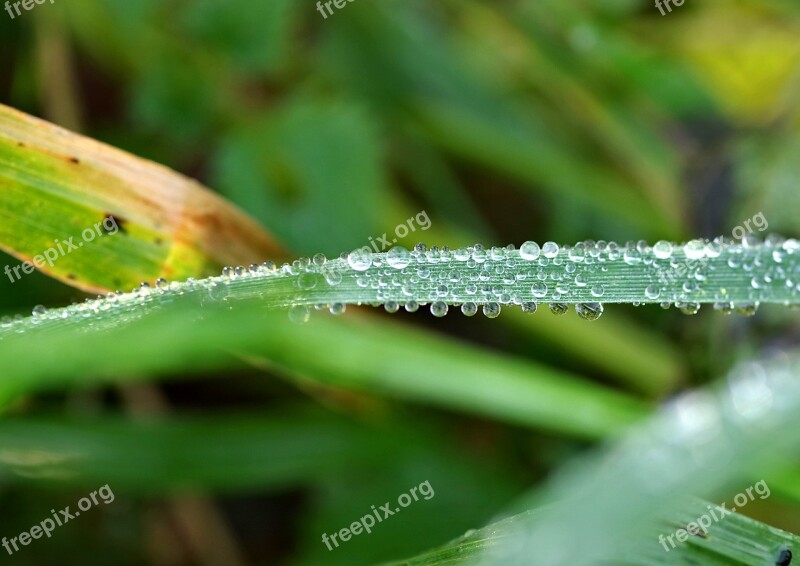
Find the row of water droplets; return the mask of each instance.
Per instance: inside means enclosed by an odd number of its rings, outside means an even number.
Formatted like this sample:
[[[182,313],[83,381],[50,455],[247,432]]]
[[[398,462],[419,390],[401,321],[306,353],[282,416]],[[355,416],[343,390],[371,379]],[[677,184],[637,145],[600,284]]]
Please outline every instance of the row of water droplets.
[[[443,317],[456,305],[466,317],[481,312],[490,319],[498,316],[505,305],[518,305],[523,312],[533,313],[543,301],[554,314],[564,314],[572,302],[579,317],[594,321],[604,313],[603,302],[659,303],[665,308],[674,305],[689,315],[698,312],[701,302],[711,302],[722,312],[754,313],[759,301],[778,299],[787,304],[800,303],[800,242],[770,235],[764,242],[748,236],[740,244],[726,239],[694,240],[680,246],[662,240],[651,246],[643,241],[620,245],[613,242],[588,241],[569,246],[528,241],[517,249],[513,246],[485,248],[481,244],[455,249],[418,244],[411,250],[396,246],[386,253],[373,253],[363,248],[331,260],[321,254],[276,266],[273,262],[224,268],[220,276],[181,282],[156,281],[154,286],[144,282],[130,293],[113,293],[64,308],[50,310],[38,305],[27,323],[22,317],[0,319],[0,330],[39,324],[45,320],[93,317],[103,312],[119,309],[131,312],[159,297],[163,301],[185,293],[197,294],[211,301],[225,301],[232,297],[234,281],[279,278],[293,280],[294,293],[287,295],[284,306],[291,307],[290,319],[300,322],[307,320],[312,309],[342,314],[348,303],[378,305],[393,313],[403,308],[411,313],[426,305],[434,316]],[[306,304],[311,296],[328,299],[339,294],[343,298]],[[718,281],[730,282],[730,290]]]

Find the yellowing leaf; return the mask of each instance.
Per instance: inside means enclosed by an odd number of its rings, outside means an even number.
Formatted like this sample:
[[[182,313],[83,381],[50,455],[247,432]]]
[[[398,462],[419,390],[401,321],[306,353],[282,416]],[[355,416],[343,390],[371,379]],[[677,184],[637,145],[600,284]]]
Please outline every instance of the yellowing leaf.
[[[99,292],[121,289],[127,290],[143,281],[153,281],[160,277],[172,279],[209,275],[225,264],[244,264],[261,261],[281,254],[278,245],[257,223],[237,208],[200,184],[165,167],[68,131],[0,104],[0,248],[24,261],[34,261],[41,271],[80,289]],[[15,282],[24,274],[20,266],[7,266],[4,274]]]

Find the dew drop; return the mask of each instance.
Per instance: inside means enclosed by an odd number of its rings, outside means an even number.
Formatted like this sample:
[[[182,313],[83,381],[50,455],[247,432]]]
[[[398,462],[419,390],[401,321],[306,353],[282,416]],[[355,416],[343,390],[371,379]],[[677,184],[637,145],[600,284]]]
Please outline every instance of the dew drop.
[[[433,316],[438,317],[444,317],[447,313],[449,309],[448,305],[442,301],[434,301],[430,306],[430,311]]]
[[[290,321],[294,323],[300,324],[308,322],[310,318],[310,309],[306,306],[299,305],[292,307],[289,311],[288,315]]]
[[[416,301],[411,300],[413,301],[408,301],[404,306],[405,310],[410,313],[416,312],[419,308],[419,303]]]
[[[558,254],[559,250],[559,246],[556,242],[548,241],[543,245],[542,250],[543,255],[547,258],[555,258]]]
[[[501,311],[501,308],[499,304],[495,302],[490,302],[485,304],[484,303],[482,310],[484,315],[488,318],[494,318],[498,317]]]
[[[700,309],[700,304],[696,302],[680,302],[676,303],[676,307],[685,315],[694,315],[698,313]]]
[[[384,308],[386,312],[391,313],[395,313],[399,310],[400,306],[396,301],[389,301],[384,304]]]
[[[671,257],[673,249],[673,245],[669,241],[662,240],[653,245],[653,252],[656,258],[661,259],[667,259]]]
[[[229,284],[225,282],[211,284],[208,289],[208,293],[209,297],[213,300],[218,301],[226,300],[230,293]]]
[[[735,312],[742,316],[749,317],[755,315],[759,307],[759,303],[755,302],[756,303],[738,303],[734,305]]]
[[[684,245],[684,252],[687,258],[693,260],[700,259],[706,256],[706,244],[704,240],[700,239],[696,239],[688,242]]]
[[[642,262],[641,253],[637,249],[633,248],[626,248],[624,252],[623,259],[624,262],[629,265],[636,265]]]
[[[342,282],[342,275],[340,272],[332,270],[323,270],[325,279],[329,286],[335,286]]]
[[[333,315],[337,315],[335,316],[342,315],[346,310],[346,304],[342,303],[334,303],[329,306],[329,312]]]
[[[162,291],[167,289],[169,285],[169,282],[164,278],[160,278],[156,280],[156,287]]]
[[[604,306],[600,303],[582,303],[574,305],[577,313],[582,319],[592,321],[599,319],[602,315],[604,311]]]
[[[317,275],[313,273],[304,273],[300,275],[297,281],[299,288],[306,290],[310,290],[316,287],[317,281]]]
[[[478,309],[476,303],[472,302],[468,302],[461,305],[461,311],[463,315],[469,317],[473,316],[477,313]]]
[[[568,310],[568,305],[564,303],[550,303],[549,307],[551,311],[554,315],[565,315]]]
[[[411,261],[411,252],[402,246],[394,246],[386,255],[386,260],[388,265],[396,269],[402,269],[408,266]]]
[[[538,307],[537,303],[535,302],[529,301],[531,302],[526,302],[522,303],[521,308],[523,313],[525,313],[532,314],[536,312]]]
[[[660,296],[661,292],[660,288],[654,284],[650,284],[645,290],[645,295],[648,299],[653,300],[657,299]]]
[[[366,271],[372,264],[372,253],[364,249],[358,249],[348,254],[347,261],[351,268],[357,271]]]
[[[540,281],[535,283],[531,287],[531,292],[535,297],[540,298],[545,297],[548,291],[548,287],[546,283]]]
[[[711,242],[706,245],[705,252],[708,257],[713,258],[719,257],[721,254],[723,249],[722,240],[721,238],[716,238]]]
[[[541,249],[539,245],[535,242],[531,241],[527,241],[522,244],[519,250],[520,255],[523,259],[531,261],[538,259],[541,253]]]
[[[577,243],[573,248],[569,250],[568,255],[569,259],[574,262],[581,262],[585,259],[586,255],[586,251],[584,243]]]
[[[46,307],[42,305],[36,305],[33,309],[31,314],[35,317],[39,318],[43,318],[47,315],[48,311]]]
[[[732,303],[728,302],[717,302],[713,304],[713,309],[722,313],[726,315],[730,315],[734,311],[734,307]]]

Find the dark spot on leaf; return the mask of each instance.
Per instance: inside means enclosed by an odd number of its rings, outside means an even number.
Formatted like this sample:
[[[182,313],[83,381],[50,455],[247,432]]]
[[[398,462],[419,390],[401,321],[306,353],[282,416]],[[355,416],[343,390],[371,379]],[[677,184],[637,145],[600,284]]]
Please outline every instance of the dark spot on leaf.
[[[114,279],[113,282],[116,286],[121,286],[122,284],[122,282],[118,279]]]
[[[783,549],[779,554],[775,562],[776,566],[790,566],[793,556],[791,551],[787,549]]]
[[[127,229],[125,227],[127,220],[121,217],[112,215],[111,213],[106,213],[103,219],[103,227],[106,233],[115,233],[114,224],[118,228],[120,232],[127,233]],[[108,225],[111,225],[110,229]]]
[[[20,142],[17,142],[18,147],[26,147],[26,144],[24,142],[18,141]]]
[[[154,241],[156,245],[160,246],[163,245],[163,241],[162,239],[157,237]]]
[[[67,275],[67,279],[72,280],[76,280],[77,278],[75,274],[70,273],[68,274]]]
[[[78,164],[80,163],[80,160],[76,157],[73,156],[68,158],[71,163]]]

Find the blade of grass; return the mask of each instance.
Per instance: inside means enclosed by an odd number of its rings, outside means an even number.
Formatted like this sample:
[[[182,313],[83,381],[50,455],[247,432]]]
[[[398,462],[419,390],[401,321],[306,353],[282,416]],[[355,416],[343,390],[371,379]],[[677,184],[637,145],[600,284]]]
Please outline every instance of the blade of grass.
[[[82,232],[113,216],[119,229],[84,246],[74,253],[62,254],[54,263],[41,265],[42,272],[80,289],[100,292],[119,289],[129,289],[143,281],[153,281],[160,277],[179,278],[211,274],[224,264],[249,262],[281,252],[273,240],[249,217],[196,182],[160,166],[0,105],[0,248],[26,262],[73,237],[75,246],[82,244]]]

